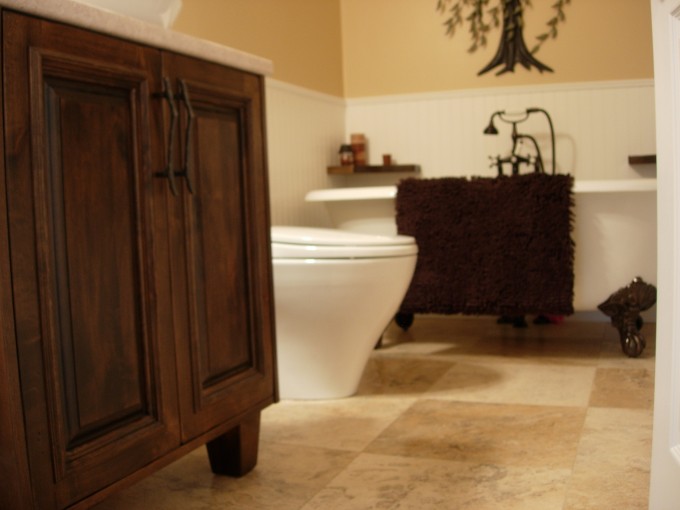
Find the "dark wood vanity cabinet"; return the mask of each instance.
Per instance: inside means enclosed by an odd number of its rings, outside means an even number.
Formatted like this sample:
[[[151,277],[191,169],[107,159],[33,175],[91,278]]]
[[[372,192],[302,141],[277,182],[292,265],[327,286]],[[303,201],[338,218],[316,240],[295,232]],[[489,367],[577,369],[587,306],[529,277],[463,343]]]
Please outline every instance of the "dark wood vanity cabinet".
[[[0,310],[1,316],[0,415],[0,507],[4,509],[86,507],[206,442],[212,469],[219,473],[242,475],[256,463],[260,410],[276,399],[268,204],[264,132],[263,79],[258,75],[5,10],[2,31],[4,175],[0,187]]]

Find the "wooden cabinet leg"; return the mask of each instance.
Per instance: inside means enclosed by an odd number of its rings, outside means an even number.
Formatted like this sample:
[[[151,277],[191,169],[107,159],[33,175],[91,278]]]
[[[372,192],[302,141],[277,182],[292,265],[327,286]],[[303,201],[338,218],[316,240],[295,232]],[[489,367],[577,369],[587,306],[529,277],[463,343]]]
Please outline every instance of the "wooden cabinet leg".
[[[245,475],[254,468],[257,463],[259,440],[260,418],[259,411],[247,417],[237,426],[206,444],[212,471],[216,474],[238,477]]]

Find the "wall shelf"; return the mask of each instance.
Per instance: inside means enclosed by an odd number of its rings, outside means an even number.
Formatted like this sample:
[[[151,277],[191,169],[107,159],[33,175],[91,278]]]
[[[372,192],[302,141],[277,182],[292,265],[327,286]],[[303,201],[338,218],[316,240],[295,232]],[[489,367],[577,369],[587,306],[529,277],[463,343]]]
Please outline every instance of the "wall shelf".
[[[656,155],[628,155],[628,161],[630,165],[651,164],[656,164]]]
[[[327,167],[327,174],[337,174],[346,175],[364,173],[396,173],[400,172],[409,173],[420,173],[420,165],[406,164],[408,165],[392,165],[388,166],[380,165],[363,165],[359,166],[355,165],[341,166],[331,166]]]

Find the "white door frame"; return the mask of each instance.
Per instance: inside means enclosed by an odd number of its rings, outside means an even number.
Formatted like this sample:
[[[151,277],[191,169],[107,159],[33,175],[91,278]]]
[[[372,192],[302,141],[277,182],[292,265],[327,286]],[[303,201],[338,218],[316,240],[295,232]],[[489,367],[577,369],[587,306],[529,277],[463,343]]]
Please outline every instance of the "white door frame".
[[[651,0],[654,49],[654,62],[656,113],[657,166],[657,216],[658,248],[656,362],[654,418],[649,509],[654,510],[670,510],[680,508],[680,304],[680,60],[680,0]]]

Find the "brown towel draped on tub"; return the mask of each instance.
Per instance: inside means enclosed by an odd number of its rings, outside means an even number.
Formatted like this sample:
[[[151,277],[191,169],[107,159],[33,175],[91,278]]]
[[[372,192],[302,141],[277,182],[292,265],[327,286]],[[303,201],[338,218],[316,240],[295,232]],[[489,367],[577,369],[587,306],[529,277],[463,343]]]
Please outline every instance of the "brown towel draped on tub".
[[[401,306],[400,313],[482,314],[505,315],[542,314],[567,315],[573,313],[573,272],[574,246],[571,238],[573,197],[571,176],[534,173],[494,178],[471,178],[405,179],[399,183],[396,204],[398,233],[415,237],[419,248],[418,260],[413,280]]]

